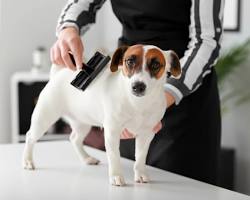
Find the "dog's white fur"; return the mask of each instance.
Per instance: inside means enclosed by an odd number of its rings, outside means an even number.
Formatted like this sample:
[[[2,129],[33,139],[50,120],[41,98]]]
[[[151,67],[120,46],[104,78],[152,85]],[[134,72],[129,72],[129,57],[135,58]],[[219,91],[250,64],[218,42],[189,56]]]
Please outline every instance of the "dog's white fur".
[[[111,73],[109,68],[106,68],[103,73],[94,80],[84,92],[76,89],[69,83],[74,79],[78,72],[74,72],[68,69],[53,65],[51,71],[51,77],[48,83],[42,91],[40,95],[32,116],[31,125],[29,130],[26,135],[26,143],[23,156],[23,167],[26,169],[35,169],[32,156],[33,148],[36,141],[41,138],[50,126],[61,117],[66,118],[72,129],[70,140],[81,161],[90,164],[98,164],[99,161],[87,154],[83,148],[82,143],[92,125],[97,126],[104,127],[105,134],[105,144],[109,166],[109,175],[111,184],[116,185],[124,185],[125,183],[121,169],[119,149],[120,135],[125,128],[136,135],[136,160],[134,165],[135,181],[140,182],[148,182],[149,180],[145,170],[145,165],[146,157],[150,143],[154,136],[153,128],[163,117],[166,107],[166,102],[163,85],[166,80],[166,75],[157,80],[150,77],[149,73],[145,71],[145,63],[143,63],[143,70],[129,78],[124,75],[121,70]],[[140,97],[136,96],[131,93],[131,84],[138,80],[144,82],[147,87],[145,95]],[[158,48],[153,46],[143,46],[144,54],[151,48]],[[170,64],[166,62],[165,72],[169,70]],[[165,59],[169,59],[165,52]]]

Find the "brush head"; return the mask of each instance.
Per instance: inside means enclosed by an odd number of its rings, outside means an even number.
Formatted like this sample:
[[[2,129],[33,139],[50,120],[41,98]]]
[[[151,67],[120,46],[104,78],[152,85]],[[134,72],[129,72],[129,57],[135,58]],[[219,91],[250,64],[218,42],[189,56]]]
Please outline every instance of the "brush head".
[[[92,58],[85,64],[83,63],[82,69],[71,83],[73,86],[83,91],[88,87],[88,86],[102,70],[103,70],[110,60],[110,58],[109,56],[105,56],[99,52],[96,52]],[[75,61],[73,56],[70,52],[70,55],[71,59],[75,66]]]

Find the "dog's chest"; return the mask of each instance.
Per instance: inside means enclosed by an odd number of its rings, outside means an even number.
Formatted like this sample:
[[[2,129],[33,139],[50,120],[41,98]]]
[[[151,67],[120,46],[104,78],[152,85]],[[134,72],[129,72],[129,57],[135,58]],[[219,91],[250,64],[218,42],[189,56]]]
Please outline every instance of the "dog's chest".
[[[153,107],[149,107],[144,111],[140,113],[136,112],[132,113],[131,112],[127,120],[125,121],[124,126],[126,128],[131,132],[137,135],[139,134],[143,134],[146,131],[152,131],[154,126],[161,120],[165,112],[165,110],[166,106],[165,106],[164,102],[159,102],[158,104]]]
[[[147,128],[144,126],[147,126],[153,122],[149,122],[151,121],[148,117],[150,116],[148,115],[138,115],[136,116],[135,116],[131,118],[125,123],[124,127],[126,127],[129,131],[133,133],[138,134],[145,128]],[[153,121],[155,121],[154,119]]]

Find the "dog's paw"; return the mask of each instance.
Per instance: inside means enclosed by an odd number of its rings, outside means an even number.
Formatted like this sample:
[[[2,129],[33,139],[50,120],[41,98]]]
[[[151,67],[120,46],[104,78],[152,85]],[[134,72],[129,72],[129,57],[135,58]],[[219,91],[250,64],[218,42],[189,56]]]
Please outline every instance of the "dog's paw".
[[[116,175],[118,176],[111,176],[110,179],[110,184],[111,184],[115,186],[122,186],[126,185],[125,181],[123,176]]]
[[[90,156],[88,157],[84,160],[87,165],[96,165],[100,163],[101,162],[97,159],[93,157]]]
[[[23,163],[23,168],[27,170],[34,170],[35,168],[35,166],[32,160],[24,160]]]
[[[148,183],[150,180],[148,176],[146,174],[142,173],[135,173],[134,178],[135,182],[140,183]]]

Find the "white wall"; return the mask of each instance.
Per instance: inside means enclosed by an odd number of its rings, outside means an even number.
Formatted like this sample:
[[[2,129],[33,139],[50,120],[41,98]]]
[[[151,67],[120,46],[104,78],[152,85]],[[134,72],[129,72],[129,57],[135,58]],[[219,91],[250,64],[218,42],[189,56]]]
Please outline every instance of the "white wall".
[[[0,69],[2,82],[0,86],[1,95],[0,100],[1,109],[0,116],[0,124],[1,128],[0,137],[0,142],[9,142],[11,130],[10,129],[10,77],[13,72],[21,70],[28,70],[31,65],[31,53],[38,45],[42,45],[48,48],[55,38],[54,33],[56,21],[55,20],[59,10],[63,3],[59,0],[55,1],[55,5],[50,5],[49,0],[47,4],[43,1],[37,1],[35,2],[31,0],[20,1],[10,0],[1,0],[1,30],[0,34],[1,42],[0,49],[1,47]]]
[[[11,129],[10,110],[10,78],[13,73],[17,71],[29,70],[32,64],[32,59],[31,54],[36,47],[40,45],[44,46],[49,50],[55,39],[55,30],[57,19],[62,8],[65,4],[67,0],[40,0],[36,1],[32,0],[25,0],[21,1],[13,0],[0,0],[0,131],[0,143],[10,142]],[[99,45],[101,42],[102,34],[101,29],[102,25],[99,21],[95,26],[91,28],[84,38],[84,42],[86,51],[86,56],[89,57]],[[97,15],[103,14],[101,12]]]
[[[13,72],[21,70],[27,70],[31,65],[31,52],[39,45],[43,45],[48,48],[55,38],[54,33],[56,21],[55,20],[59,10],[63,3],[59,0],[55,1],[55,5],[51,5],[49,2],[27,0],[23,1],[7,0],[1,0],[1,31],[0,35],[1,41],[0,49],[1,47],[0,69],[2,82],[0,86],[1,95],[0,98],[1,109],[0,116],[0,124],[1,128],[0,137],[0,142],[9,142],[10,140],[10,99],[10,77]]]
[[[38,1],[28,0],[21,1],[11,0],[0,0],[0,66],[0,143],[6,142],[10,142],[10,135],[11,131],[10,124],[10,88],[9,83],[11,74],[16,71],[23,70],[28,70],[31,65],[31,54],[37,45],[43,45],[49,49],[52,44],[55,40],[54,31],[55,31],[56,21],[60,11],[66,0],[58,0],[48,1],[42,0]],[[235,109],[229,114],[223,117],[223,126],[222,145],[233,147],[237,150],[237,161],[236,182],[237,190],[245,193],[250,194],[250,122],[250,106],[246,105]],[[97,47],[105,48],[109,51],[113,51],[116,47],[116,43],[121,31],[121,26],[115,18],[111,9],[108,1],[97,15],[97,24],[84,36],[85,54],[88,58],[93,53]],[[250,9],[250,0],[242,0],[242,23],[240,33],[225,33],[223,44],[223,50],[243,41],[250,36],[250,27],[248,21],[250,18],[249,7]]]

